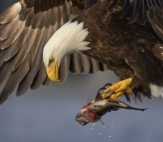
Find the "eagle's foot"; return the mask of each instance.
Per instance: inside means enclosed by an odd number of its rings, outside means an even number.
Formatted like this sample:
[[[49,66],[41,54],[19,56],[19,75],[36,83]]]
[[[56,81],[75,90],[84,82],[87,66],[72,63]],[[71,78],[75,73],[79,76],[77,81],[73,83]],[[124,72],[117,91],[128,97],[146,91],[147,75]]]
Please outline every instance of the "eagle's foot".
[[[102,99],[106,99],[111,97],[112,94],[102,93],[104,94],[101,94]]]
[[[104,92],[107,93],[111,91],[113,91],[113,92],[110,97],[110,99],[112,99],[117,100],[121,95],[125,93],[126,94],[131,94],[132,93],[132,89],[130,87],[131,81],[132,83],[132,78],[127,78],[129,79],[126,79],[114,84],[113,85],[108,87]],[[106,95],[105,97],[105,93],[103,96],[106,98],[106,96],[109,97]]]

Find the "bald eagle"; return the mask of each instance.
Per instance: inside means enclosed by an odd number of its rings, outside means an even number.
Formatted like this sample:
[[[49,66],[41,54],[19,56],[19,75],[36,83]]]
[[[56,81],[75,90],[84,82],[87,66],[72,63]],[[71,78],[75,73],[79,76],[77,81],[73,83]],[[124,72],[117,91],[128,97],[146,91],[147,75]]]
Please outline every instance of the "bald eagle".
[[[38,88],[41,84],[46,85],[50,82],[48,78],[53,81],[58,81],[63,82],[65,79],[69,70],[75,73],[95,73],[99,70],[104,71],[110,69],[119,77],[120,82],[114,84],[105,90],[105,92],[114,91],[111,99],[117,99],[120,95],[125,94],[128,99],[130,94],[134,93],[135,97],[141,100],[141,95],[149,98],[153,95],[158,96],[163,95],[162,89],[163,85],[163,10],[163,2],[160,0],[101,0],[21,0],[3,12],[0,16],[0,57],[2,64],[0,71],[0,83],[3,83],[7,78],[7,82],[0,95],[0,103],[4,102],[18,85],[17,94],[18,96],[22,95],[30,87],[34,89]],[[104,93],[103,98],[108,97]]]

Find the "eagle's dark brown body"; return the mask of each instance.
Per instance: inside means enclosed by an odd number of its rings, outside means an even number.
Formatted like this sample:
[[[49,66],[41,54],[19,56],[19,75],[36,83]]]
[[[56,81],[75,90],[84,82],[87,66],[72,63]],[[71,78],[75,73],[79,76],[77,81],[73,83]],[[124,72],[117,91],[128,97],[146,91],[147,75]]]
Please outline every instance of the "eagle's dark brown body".
[[[153,29],[150,22],[148,22],[144,25],[142,25],[138,16],[138,20],[135,23],[129,24],[128,15],[124,18],[120,19],[118,15],[121,9],[121,3],[119,2],[117,6],[110,10],[108,10],[109,4],[110,4],[109,0],[105,0],[98,2],[90,9],[83,14],[82,18],[79,17],[79,21],[83,21],[85,23],[84,26],[85,29],[88,29],[89,34],[86,40],[90,42],[91,50],[85,52],[85,54],[90,56],[94,58],[103,63],[108,64],[110,69],[113,70],[116,75],[122,80],[128,78],[132,78],[133,80],[131,86],[132,87],[136,97],[140,98],[142,94],[150,99],[151,95],[151,91],[149,86],[152,84],[159,86],[163,86],[163,68],[162,64],[163,42],[156,34]],[[131,6],[128,13],[132,13]]]

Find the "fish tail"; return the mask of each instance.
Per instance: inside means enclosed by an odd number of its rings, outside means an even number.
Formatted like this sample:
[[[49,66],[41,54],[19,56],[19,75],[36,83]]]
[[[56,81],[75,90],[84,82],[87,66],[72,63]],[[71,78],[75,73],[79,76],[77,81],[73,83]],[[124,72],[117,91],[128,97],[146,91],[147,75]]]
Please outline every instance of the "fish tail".
[[[130,107],[126,108],[128,109],[141,111],[144,111],[149,108],[140,108]]]

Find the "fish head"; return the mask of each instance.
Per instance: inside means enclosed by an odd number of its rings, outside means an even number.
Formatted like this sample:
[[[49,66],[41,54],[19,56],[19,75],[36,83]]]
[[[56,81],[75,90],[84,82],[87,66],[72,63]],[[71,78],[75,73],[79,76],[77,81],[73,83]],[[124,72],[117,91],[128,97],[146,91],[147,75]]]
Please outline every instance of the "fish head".
[[[91,122],[85,117],[85,116],[80,113],[78,113],[75,118],[76,121],[80,124],[84,126],[85,125]]]

